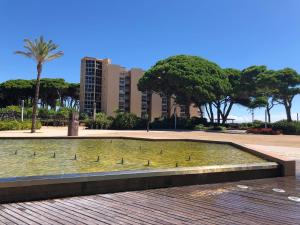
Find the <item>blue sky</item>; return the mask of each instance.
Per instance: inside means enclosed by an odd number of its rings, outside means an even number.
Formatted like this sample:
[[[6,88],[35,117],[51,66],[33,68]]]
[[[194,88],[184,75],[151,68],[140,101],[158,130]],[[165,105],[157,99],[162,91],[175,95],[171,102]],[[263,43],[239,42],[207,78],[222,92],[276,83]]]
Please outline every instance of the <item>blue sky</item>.
[[[43,77],[62,77],[71,82],[79,82],[80,70],[80,58],[87,56],[103,58],[107,57],[112,59],[113,63],[129,67],[138,67],[147,69],[158,60],[176,54],[188,54],[201,56],[217,63],[222,67],[230,67],[242,69],[252,65],[265,65],[272,69],[279,69],[285,67],[291,67],[300,72],[300,0],[292,0],[177,0],[112,0],[108,1],[100,0],[53,0],[49,1],[41,0],[0,0],[0,82],[8,79],[25,78],[35,78],[35,67],[34,62],[12,53],[16,50],[22,50],[23,38],[35,38],[41,35],[56,42],[65,53],[64,57],[44,65]],[[241,120],[249,119],[250,115],[246,108],[236,106],[233,110],[231,117]],[[284,108],[280,106],[273,109],[273,119],[282,119],[285,115]],[[293,113],[300,112],[299,95],[294,102]],[[256,118],[263,119],[264,110],[256,110]]]

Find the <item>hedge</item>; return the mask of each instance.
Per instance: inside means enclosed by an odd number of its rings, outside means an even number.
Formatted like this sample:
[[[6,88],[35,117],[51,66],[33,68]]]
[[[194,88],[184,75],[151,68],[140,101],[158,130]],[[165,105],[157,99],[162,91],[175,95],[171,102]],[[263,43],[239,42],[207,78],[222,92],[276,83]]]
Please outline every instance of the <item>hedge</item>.
[[[6,120],[4,121],[0,121],[0,131],[9,130],[22,130],[31,129],[31,120],[25,120],[22,122],[23,121],[11,120]],[[40,121],[37,121],[36,124],[36,128],[38,129],[42,128],[40,127],[42,126]]]
[[[284,134],[290,134],[299,135],[300,133],[300,122],[296,122],[296,121],[289,122],[285,120],[281,120],[274,123],[272,125],[273,130],[277,130],[282,132]]]

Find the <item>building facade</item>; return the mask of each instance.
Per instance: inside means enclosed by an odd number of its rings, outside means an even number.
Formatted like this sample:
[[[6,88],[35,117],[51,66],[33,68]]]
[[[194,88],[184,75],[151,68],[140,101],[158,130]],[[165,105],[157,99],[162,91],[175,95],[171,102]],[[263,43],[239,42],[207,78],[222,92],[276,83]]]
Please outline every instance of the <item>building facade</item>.
[[[91,57],[84,57],[81,61],[80,90],[80,112],[85,113],[91,116],[96,112],[103,112],[110,116],[113,116],[117,110],[123,112],[130,112],[135,114],[140,117],[151,116],[151,120],[158,118],[165,117],[176,112],[177,116],[187,116],[187,115],[199,117],[200,113],[197,107],[190,106],[176,105],[165,98],[155,93],[140,92],[137,85],[139,80],[143,75],[144,71],[137,68],[133,68],[129,70],[121,66],[112,64],[110,59],[99,59]]]

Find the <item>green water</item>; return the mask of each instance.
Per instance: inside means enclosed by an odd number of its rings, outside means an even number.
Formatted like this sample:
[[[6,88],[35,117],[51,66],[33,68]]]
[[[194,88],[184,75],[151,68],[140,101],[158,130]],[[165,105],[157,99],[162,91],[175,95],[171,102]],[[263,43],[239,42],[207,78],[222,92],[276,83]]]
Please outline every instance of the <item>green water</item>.
[[[32,176],[39,175],[47,175],[77,173],[129,170],[161,168],[174,168],[177,162],[178,167],[206,166],[211,165],[240,164],[265,162],[264,160],[253,155],[240,150],[229,145],[213,144],[194,142],[170,141],[149,141],[112,139],[52,139],[16,140],[8,139],[6,140],[0,140],[0,177]],[[148,159],[151,163],[148,167]],[[123,165],[121,162],[123,157]],[[75,153],[77,159],[75,160]],[[97,160],[99,155],[99,162]]]

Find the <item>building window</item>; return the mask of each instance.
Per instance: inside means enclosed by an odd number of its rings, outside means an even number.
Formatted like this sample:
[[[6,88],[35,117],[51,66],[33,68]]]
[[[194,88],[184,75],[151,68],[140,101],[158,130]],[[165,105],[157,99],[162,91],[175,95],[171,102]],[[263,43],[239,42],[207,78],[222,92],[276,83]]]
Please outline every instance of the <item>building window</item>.
[[[161,108],[162,113],[162,117],[165,118],[168,116],[168,101],[166,96],[162,96],[162,110]]]
[[[151,92],[144,91],[146,92],[142,92],[141,103],[141,117],[144,118],[147,116],[150,116],[148,115],[150,112],[150,107],[152,95]]]
[[[127,72],[124,72],[120,74],[119,83],[119,110],[122,112],[130,112],[130,78]]]
[[[102,72],[102,63],[101,61],[91,60],[86,60],[85,63],[85,75],[84,73],[85,86],[84,91],[85,89],[84,98],[84,112],[90,115],[92,115],[94,106],[94,102],[96,102],[96,112],[101,112],[101,92]]]
[[[186,117],[187,115],[187,113],[189,109],[188,110],[189,107],[185,105],[180,105],[180,117]]]

